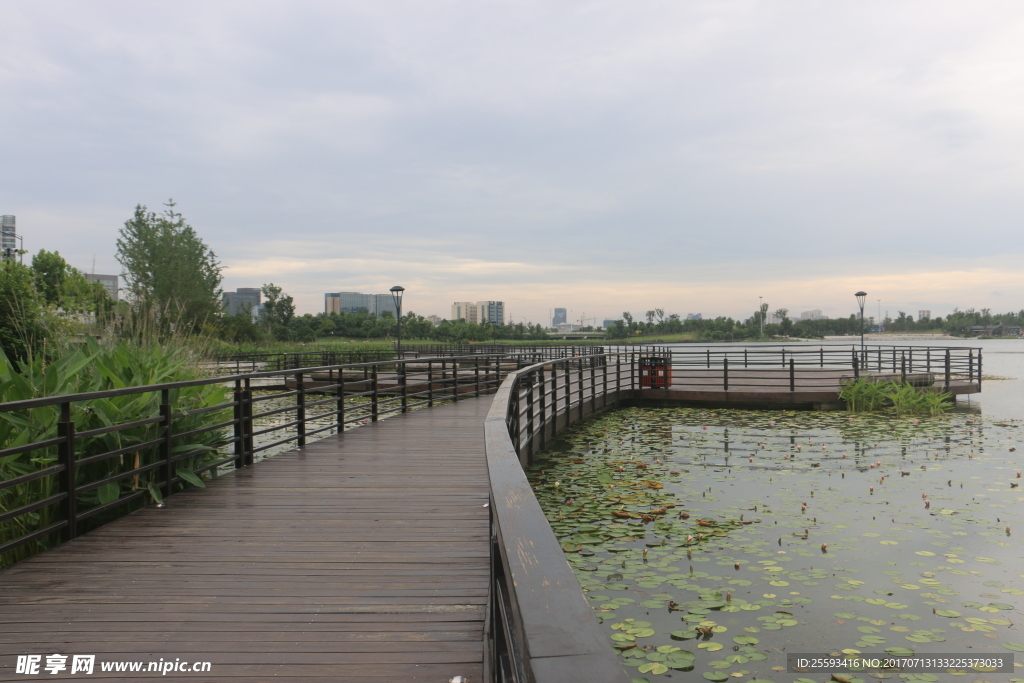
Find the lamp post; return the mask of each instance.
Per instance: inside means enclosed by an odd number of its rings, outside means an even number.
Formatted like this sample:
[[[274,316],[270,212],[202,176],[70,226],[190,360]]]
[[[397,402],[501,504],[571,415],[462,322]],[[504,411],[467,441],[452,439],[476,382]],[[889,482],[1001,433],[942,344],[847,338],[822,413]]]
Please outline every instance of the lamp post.
[[[763,337],[764,324],[764,320],[763,303],[762,304],[763,297],[759,295],[759,307],[758,312],[759,310],[760,326],[760,336]]]
[[[401,337],[402,307],[402,299],[404,291],[404,287],[395,285],[390,290],[396,306],[397,328],[397,340],[396,357],[401,359]]]
[[[867,293],[863,291],[860,291],[855,294],[860,310],[860,321],[861,353],[862,360],[864,355],[864,309]]]

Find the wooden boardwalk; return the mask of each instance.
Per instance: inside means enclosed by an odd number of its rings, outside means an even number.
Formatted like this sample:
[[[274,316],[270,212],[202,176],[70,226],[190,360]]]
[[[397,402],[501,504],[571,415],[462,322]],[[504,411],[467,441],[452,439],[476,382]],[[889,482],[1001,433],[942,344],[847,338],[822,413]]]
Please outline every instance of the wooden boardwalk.
[[[386,419],[222,475],[203,490],[194,489],[168,497],[165,508],[146,508],[0,573],[0,680],[149,680],[160,673],[101,672],[102,662],[210,661],[211,673],[167,673],[167,681],[304,681],[445,682],[457,674],[482,681],[484,617],[489,577],[488,483],[483,446],[483,420],[491,401],[489,395]],[[56,655],[75,655],[97,655],[93,675],[15,674],[16,655]]]

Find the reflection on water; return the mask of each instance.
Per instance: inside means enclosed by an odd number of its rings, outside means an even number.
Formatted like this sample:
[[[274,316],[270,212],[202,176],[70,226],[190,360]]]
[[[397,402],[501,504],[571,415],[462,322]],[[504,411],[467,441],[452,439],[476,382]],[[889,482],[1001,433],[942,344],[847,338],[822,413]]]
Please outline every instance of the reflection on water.
[[[793,680],[799,675],[782,673],[786,652],[881,651],[899,646],[923,653],[1024,651],[1024,635],[1016,624],[1018,609],[1024,609],[1024,554],[1015,534],[1024,534],[1020,422],[962,413],[919,419],[833,413],[676,409],[625,409],[572,429],[530,473],[530,479],[569,559],[628,670],[653,680],[693,667],[712,681],[749,678]]]

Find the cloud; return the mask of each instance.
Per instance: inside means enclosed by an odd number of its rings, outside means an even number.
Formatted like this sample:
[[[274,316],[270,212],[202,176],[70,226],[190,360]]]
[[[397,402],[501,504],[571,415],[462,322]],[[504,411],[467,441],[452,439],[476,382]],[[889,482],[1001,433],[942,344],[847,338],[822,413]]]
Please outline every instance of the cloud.
[[[658,306],[677,311],[748,315],[759,294],[792,309],[850,312],[849,291],[865,288],[896,307],[1023,307],[1016,267],[1024,250],[1018,223],[1024,209],[1024,132],[1018,123],[1024,113],[1024,11],[1018,3],[996,0],[983,11],[956,1],[780,3],[761,0],[619,3],[604,0],[319,2],[312,0],[158,4],[113,0],[99,4],[55,0],[44,4],[2,2],[7,39],[0,60],[0,84],[9,103],[0,113],[0,211],[17,214],[29,249],[58,248],[78,263],[118,273],[113,256],[118,228],[137,202],[157,207],[170,196],[222,259],[229,288],[273,280],[297,297],[300,310],[319,311],[323,292],[346,288],[383,291],[398,281],[410,288],[410,301],[443,315],[455,299],[505,299],[514,315],[542,321],[553,306],[612,314]]]

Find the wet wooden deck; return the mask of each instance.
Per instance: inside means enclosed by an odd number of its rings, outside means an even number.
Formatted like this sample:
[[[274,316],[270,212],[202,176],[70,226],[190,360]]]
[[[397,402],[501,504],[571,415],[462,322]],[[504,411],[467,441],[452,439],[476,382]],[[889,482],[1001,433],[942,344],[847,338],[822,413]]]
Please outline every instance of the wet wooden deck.
[[[194,489],[169,497],[165,508],[148,507],[0,573],[0,680],[149,680],[160,673],[104,673],[102,662],[210,661],[210,674],[167,673],[174,681],[305,681],[444,682],[457,675],[481,682],[484,618],[489,575],[488,490],[482,427],[490,396],[398,416],[313,443],[211,481],[205,490]],[[54,655],[97,655],[93,675],[15,674],[16,655]]]

